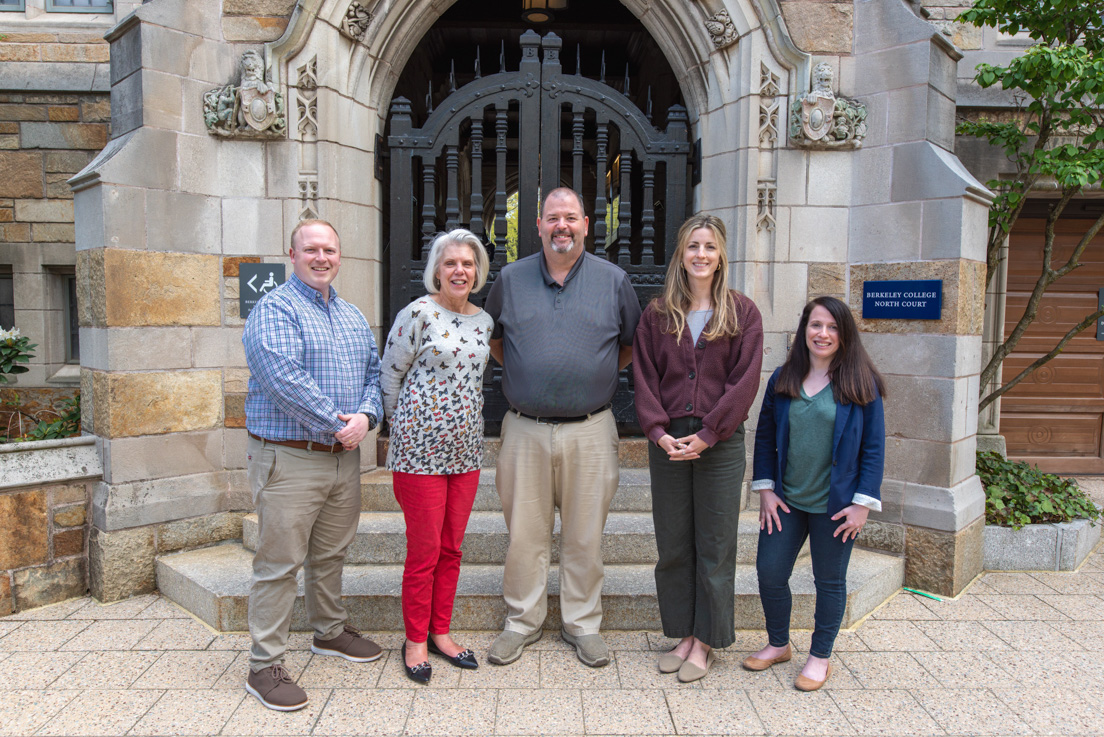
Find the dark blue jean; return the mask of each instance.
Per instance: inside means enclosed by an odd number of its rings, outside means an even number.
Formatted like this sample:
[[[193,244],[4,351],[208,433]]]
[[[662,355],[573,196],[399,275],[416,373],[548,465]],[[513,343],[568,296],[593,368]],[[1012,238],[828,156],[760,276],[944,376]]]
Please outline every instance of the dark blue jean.
[[[841,542],[842,536],[833,538],[833,532],[842,522],[830,520],[828,513],[810,513],[791,507],[788,514],[779,509],[782,530],[775,529],[770,535],[764,528],[760,533],[756,562],[760,594],[770,646],[784,647],[791,641],[789,632],[792,601],[789,581],[796,560],[806,538],[810,541],[811,558],[816,592],[814,623],[810,654],[820,658],[829,658],[846,609],[846,573],[854,541]]]

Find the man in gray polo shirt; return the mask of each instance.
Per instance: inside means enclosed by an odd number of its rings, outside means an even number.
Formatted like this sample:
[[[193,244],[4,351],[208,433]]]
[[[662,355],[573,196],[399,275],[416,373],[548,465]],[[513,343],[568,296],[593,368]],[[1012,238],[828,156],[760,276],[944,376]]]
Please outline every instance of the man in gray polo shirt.
[[[563,640],[575,646],[579,659],[593,668],[609,664],[608,650],[599,632],[601,621],[601,591],[604,574],[600,548],[605,520],[619,480],[617,427],[609,405],[618,383],[618,371],[631,361],[631,342],[642,311],[627,274],[615,265],[584,251],[589,222],[580,195],[563,187],[549,192],[537,223],[543,250],[505,267],[489,293],[484,309],[496,320],[490,343],[491,353],[503,367],[503,391],[512,408],[502,422],[502,447],[497,461],[496,482],[510,536],[503,586],[507,610],[506,625],[489,650],[488,661],[504,665],[519,659],[525,646],[540,639],[546,614],[548,571],[556,506],[561,511],[560,584]]]

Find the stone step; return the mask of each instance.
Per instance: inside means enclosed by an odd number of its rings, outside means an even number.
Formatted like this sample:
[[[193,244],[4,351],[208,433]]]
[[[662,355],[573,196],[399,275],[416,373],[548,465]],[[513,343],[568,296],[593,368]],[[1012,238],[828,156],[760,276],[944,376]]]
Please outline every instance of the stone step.
[[[611,505],[611,511],[651,512],[650,474],[647,468],[624,468],[620,469],[620,483]],[[361,475],[362,511],[369,512],[400,511],[394,496],[391,471],[378,468]],[[473,506],[473,511],[495,511],[501,513],[501,503],[495,486],[496,468],[486,467],[481,470],[476,497]]]
[[[405,522],[400,512],[367,512],[361,514],[356,537],[347,552],[346,564],[402,564],[405,560]],[[657,557],[653,520],[650,512],[611,512],[605,525],[602,548],[603,560],[608,564],[656,564]],[[504,564],[509,539],[505,521],[500,511],[472,512],[467,528],[463,546],[463,564]],[[746,512],[740,515],[737,549],[737,563],[754,564],[759,534],[757,512]],[[257,516],[249,513],[243,520],[243,545],[248,550],[255,550],[257,537]],[[559,559],[559,522],[557,518],[553,543],[552,559],[555,564]],[[801,555],[809,553],[807,542]]]
[[[648,468],[648,441],[643,437],[620,437],[619,446],[619,464],[622,469],[629,468]],[[491,468],[495,466],[501,445],[500,437],[486,437],[484,443],[484,453],[483,464],[484,468]],[[377,462],[381,467],[385,463],[389,441],[389,436],[381,435],[377,438]]]
[[[238,543],[228,544],[163,556],[157,560],[157,583],[161,593],[220,631],[247,631],[247,606],[253,556]],[[350,614],[350,623],[362,629],[401,631],[401,565],[346,565],[343,580],[344,602]],[[652,567],[647,565],[607,564],[603,596],[604,630],[660,630]],[[904,578],[904,559],[855,548],[848,573],[848,603],[843,624],[846,628],[858,621],[900,588]],[[466,564],[462,565],[452,626],[458,630],[497,630],[503,626],[502,566]],[[736,629],[762,629],[763,621],[754,566],[739,565],[735,579]],[[806,630],[813,627],[814,591],[810,558],[799,560],[790,583],[793,594],[793,627]],[[558,569],[553,566],[549,576],[549,615],[544,627],[555,630],[560,626],[558,599]],[[305,619],[300,573],[299,594],[293,611],[292,630],[301,631],[308,629]]]

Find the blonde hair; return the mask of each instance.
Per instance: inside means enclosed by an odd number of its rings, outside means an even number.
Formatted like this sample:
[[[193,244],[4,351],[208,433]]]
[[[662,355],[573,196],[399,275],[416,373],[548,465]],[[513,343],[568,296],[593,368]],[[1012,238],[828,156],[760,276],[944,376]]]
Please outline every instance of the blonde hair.
[[[714,215],[697,214],[685,221],[678,231],[678,245],[670,260],[666,277],[663,298],[652,302],[656,311],[667,318],[666,331],[676,336],[676,344],[680,340],[687,321],[687,315],[692,304],[692,294],[686,272],[682,262],[692,234],[696,230],[704,228],[711,232],[717,245],[719,261],[711,287],[711,297],[713,313],[702,334],[705,339],[711,341],[720,337],[734,337],[740,332],[735,304],[728,287],[728,260],[726,246],[726,231],[723,221]]]
[[[437,294],[440,290],[440,284],[437,278],[437,272],[445,250],[450,245],[464,245],[469,247],[472,252],[476,268],[476,280],[471,293],[476,293],[481,290],[486,282],[489,270],[489,261],[486,250],[478,237],[469,230],[460,228],[438,234],[432,242],[423,275],[423,282],[428,294]]]
[[[320,225],[328,227],[333,231],[337,240],[338,246],[340,249],[340,237],[335,228],[330,222],[322,219],[315,218],[313,219],[304,219],[298,222],[291,233],[290,240],[290,249],[295,251],[296,238],[301,230],[307,226]]]

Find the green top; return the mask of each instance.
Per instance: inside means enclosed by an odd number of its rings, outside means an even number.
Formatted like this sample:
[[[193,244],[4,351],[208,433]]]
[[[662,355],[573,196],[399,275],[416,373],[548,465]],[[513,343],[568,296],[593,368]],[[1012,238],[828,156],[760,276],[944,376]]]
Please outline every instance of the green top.
[[[789,443],[782,487],[786,504],[809,513],[826,513],[827,509],[832,461],[832,448],[836,410],[837,409],[830,383],[813,397],[809,397],[802,387],[799,397],[791,401],[789,411]]]

